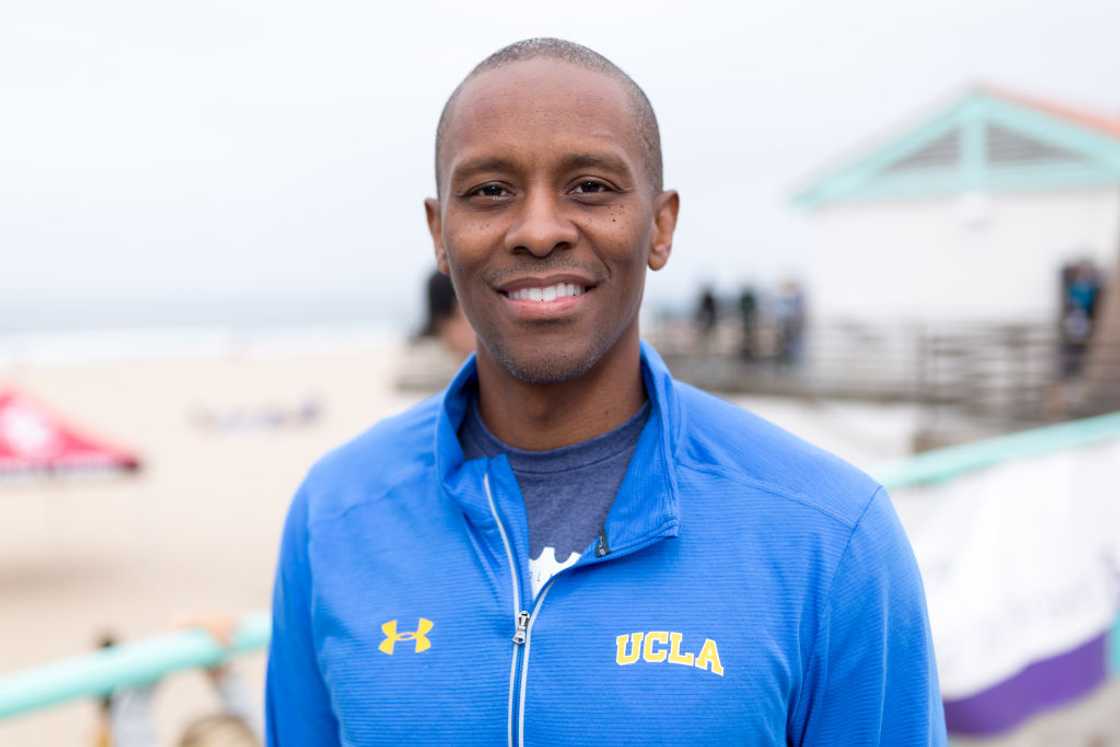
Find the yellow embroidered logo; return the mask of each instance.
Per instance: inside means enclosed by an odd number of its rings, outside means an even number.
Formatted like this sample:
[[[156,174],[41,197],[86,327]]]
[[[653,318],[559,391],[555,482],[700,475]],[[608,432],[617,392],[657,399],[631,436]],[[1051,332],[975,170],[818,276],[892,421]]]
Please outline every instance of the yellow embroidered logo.
[[[641,659],[649,663],[668,663],[695,667],[709,671],[722,677],[724,673],[724,668],[720,660],[717,644],[713,639],[706,639],[697,654],[682,650],[683,634],[679,632],[659,631],[625,633],[616,637],[616,663],[621,666],[634,664]]]
[[[423,652],[431,647],[431,643],[427,636],[434,626],[433,621],[420,617],[416,631],[397,632],[397,619],[391,620],[382,624],[381,629],[385,636],[385,640],[380,643],[378,648],[382,652],[390,656],[394,654],[394,649],[397,642],[410,640],[415,641],[415,653]]]

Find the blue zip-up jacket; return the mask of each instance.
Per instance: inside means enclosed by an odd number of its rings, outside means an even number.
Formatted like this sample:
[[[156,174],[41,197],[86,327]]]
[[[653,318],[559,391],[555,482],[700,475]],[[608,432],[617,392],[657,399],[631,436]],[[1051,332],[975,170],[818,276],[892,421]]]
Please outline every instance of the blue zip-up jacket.
[[[603,530],[575,565],[561,572],[530,599],[527,525],[518,485],[505,457],[465,461],[456,434],[468,406],[475,368],[470,360],[445,393],[381,423],[316,463],[294,498],[284,532],[275,589],[266,699],[268,744],[286,746],[414,744],[467,745],[943,745],[946,739],[922,585],[911,549],[884,490],[867,475],[749,413],[672,379],[657,354],[643,344],[642,371],[652,409]]]

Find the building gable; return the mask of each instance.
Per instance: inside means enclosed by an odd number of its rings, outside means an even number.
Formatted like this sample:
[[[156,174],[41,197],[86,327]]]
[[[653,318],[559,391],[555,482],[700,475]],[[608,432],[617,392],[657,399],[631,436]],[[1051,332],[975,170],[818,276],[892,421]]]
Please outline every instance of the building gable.
[[[838,201],[932,197],[973,192],[995,192],[1069,188],[1120,183],[1120,122],[1094,118],[985,89],[976,89],[928,120],[818,179],[797,194],[795,203],[810,209]]]
[[[903,157],[884,168],[884,173],[905,173],[940,167],[952,167],[959,161],[961,152],[961,130],[957,128],[941,136],[907,156]]]

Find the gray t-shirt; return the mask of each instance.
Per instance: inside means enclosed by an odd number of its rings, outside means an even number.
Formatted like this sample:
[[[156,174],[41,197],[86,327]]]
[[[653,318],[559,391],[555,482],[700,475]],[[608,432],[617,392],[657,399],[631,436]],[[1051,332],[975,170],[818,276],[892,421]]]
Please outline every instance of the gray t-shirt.
[[[532,593],[534,597],[554,574],[576,562],[583,552],[598,535],[624,477],[628,464],[649,413],[648,401],[633,417],[617,429],[583,442],[548,451],[527,451],[507,445],[491,434],[482,421],[476,406],[472,406],[460,429],[460,440],[466,459],[506,455],[517,480],[525,502],[529,532]]]

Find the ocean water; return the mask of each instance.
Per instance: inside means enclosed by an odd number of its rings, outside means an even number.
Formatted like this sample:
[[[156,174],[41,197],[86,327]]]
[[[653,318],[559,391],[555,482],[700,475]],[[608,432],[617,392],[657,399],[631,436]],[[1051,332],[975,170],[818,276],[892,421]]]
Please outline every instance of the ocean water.
[[[382,292],[313,292],[281,293],[257,291],[235,292],[199,292],[186,289],[162,293],[119,293],[101,291],[82,294],[41,291],[0,292],[0,334],[30,332],[70,332],[78,330],[182,326],[217,326],[241,329],[251,329],[365,322],[390,322],[398,320],[407,324],[419,319],[422,308],[422,288],[418,285],[414,294],[405,294],[399,289]]]
[[[407,331],[391,324],[353,323],[325,325],[255,328],[227,328],[212,326],[181,326],[101,329],[65,332],[15,333],[0,335],[0,368],[24,364],[78,364],[97,361],[238,356],[260,356],[326,352],[357,347],[381,347],[404,338]]]
[[[417,326],[421,310],[382,302],[375,297],[288,295],[190,296],[179,294],[166,297],[0,297],[0,366],[24,364],[63,364],[105,360],[293,353],[323,351],[358,345],[380,345],[404,337]]]

